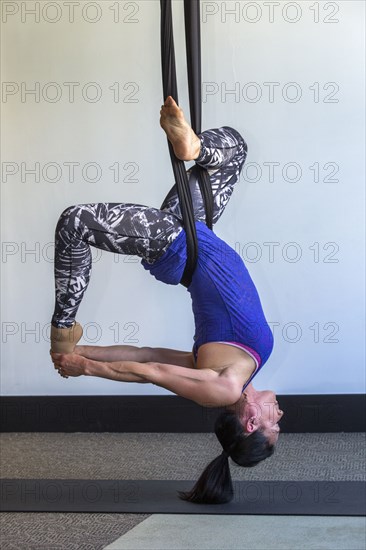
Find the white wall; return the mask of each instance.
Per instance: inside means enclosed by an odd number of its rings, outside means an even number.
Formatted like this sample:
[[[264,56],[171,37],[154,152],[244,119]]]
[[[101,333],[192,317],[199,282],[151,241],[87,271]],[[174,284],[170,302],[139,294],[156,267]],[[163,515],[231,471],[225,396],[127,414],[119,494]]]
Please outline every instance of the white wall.
[[[364,153],[364,102],[363,37],[364,2],[351,0],[334,2],[227,2],[202,2],[203,128],[232,125],[244,135],[249,147],[246,169],[224,214],[214,230],[241,253],[258,288],[268,321],[274,324],[275,350],[255,382],[259,389],[270,387],[282,394],[359,393],[365,390],[363,305]],[[152,385],[120,384],[106,380],[81,378],[64,380],[57,376],[49,359],[48,330],[54,303],[52,248],[54,228],[61,210],[72,204],[90,202],[134,202],[159,207],[173,182],[165,136],[159,126],[159,111],[162,104],[158,1],[119,2],[119,22],[114,22],[116,2],[80,2],[74,6],[74,20],[70,22],[70,8],[62,2],[2,2],[2,213],[2,323],[1,394],[11,395],[170,394]],[[164,286],[144,271],[137,257],[121,257],[95,250],[92,279],[77,317],[87,327],[85,343],[151,345],[191,350],[194,329],[189,296],[184,287]],[[174,1],[175,32],[181,105],[187,111],[182,2]],[[39,182],[27,171],[37,163],[40,168]],[[77,82],[74,101],[69,101],[69,82]],[[78,162],[72,183],[66,163]],[[114,182],[111,165],[120,164],[119,182]],[[90,182],[97,172],[88,163],[96,163],[102,174],[98,182]],[[40,86],[39,98],[24,91]],[[123,181],[136,167],[135,182]],[[110,86],[119,87],[120,97],[117,102]],[[99,101],[92,101],[97,88],[101,94]],[[277,163],[271,179],[269,163]]]

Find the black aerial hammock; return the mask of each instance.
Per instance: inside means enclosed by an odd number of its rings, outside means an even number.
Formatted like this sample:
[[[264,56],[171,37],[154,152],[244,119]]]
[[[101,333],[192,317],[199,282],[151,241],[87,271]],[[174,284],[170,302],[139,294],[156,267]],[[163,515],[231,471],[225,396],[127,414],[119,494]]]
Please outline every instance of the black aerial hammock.
[[[198,135],[201,131],[201,56],[200,33],[200,0],[184,0],[185,35],[191,124],[193,131]],[[183,226],[186,232],[187,260],[185,268],[180,284],[188,287],[191,281],[197,263],[198,247],[192,200],[184,161],[179,160],[175,155],[172,146],[168,140],[169,151],[182,215]],[[161,10],[161,58],[164,101],[170,94],[178,105],[178,96],[173,32],[171,0],[160,0]],[[208,174],[206,170],[196,164],[192,170],[191,176],[198,181],[205,207],[206,219],[206,225],[212,230],[213,204],[213,196]]]

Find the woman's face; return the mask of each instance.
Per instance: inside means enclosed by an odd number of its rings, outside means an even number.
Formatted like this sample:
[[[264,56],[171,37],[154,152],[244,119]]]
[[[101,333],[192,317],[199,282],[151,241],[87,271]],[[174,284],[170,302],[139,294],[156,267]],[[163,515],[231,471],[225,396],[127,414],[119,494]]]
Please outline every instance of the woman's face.
[[[274,392],[269,390],[268,390],[258,392],[258,397],[256,401],[259,413],[258,418],[263,435],[269,440],[270,444],[274,445],[277,441],[280,433],[280,428],[278,423],[284,414],[280,409]]]

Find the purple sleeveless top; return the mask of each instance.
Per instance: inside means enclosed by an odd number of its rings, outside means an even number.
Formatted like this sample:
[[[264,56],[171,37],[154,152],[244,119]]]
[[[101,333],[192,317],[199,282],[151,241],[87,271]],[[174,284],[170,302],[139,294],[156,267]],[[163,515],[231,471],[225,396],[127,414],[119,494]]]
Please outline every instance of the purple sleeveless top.
[[[210,342],[225,342],[238,345],[250,353],[256,362],[257,368],[245,385],[244,389],[267,361],[273,349],[273,334],[265,318],[257,290],[242,259],[235,250],[222,240],[202,222],[196,221],[198,245],[198,262],[191,283],[187,290],[191,296],[195,325],[193,353],[196,359],[198,349],[202,344]],[[183,229],[162,256],[151,265],[142,259],[141,264],[158,280],[171,285],[179,285],[186,262],[186,233]]]

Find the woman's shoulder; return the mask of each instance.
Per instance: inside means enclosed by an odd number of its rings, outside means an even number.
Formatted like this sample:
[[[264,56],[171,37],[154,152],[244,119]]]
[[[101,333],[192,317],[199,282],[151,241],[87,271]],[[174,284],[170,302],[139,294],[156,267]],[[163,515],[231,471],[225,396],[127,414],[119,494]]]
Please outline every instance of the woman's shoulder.
[[[196,369],[203,369],[207,368],[215,371],[219,373],[220,377],[224,377],[240,387],[244,385],[256,370],[256,364],[253,358],[245,350],[221,343],[214,342],[210,342],[200,346],[198,350],[196,365]]]

